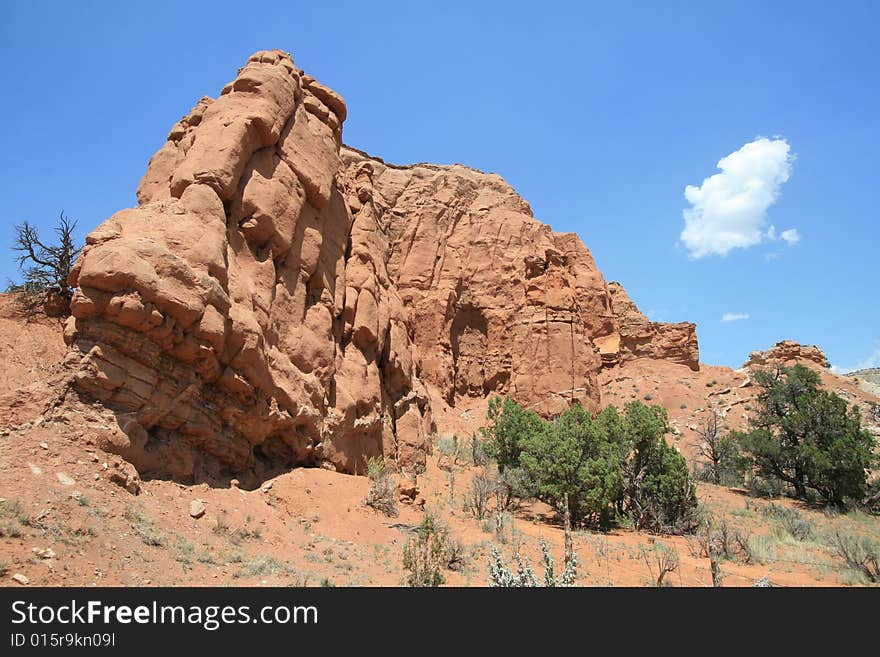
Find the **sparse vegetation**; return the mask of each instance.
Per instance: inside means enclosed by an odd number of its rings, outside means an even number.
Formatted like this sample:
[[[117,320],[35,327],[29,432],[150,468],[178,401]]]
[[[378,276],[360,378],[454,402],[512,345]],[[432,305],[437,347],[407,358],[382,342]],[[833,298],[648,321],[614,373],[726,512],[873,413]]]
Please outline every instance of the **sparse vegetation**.
[[[837,557],[843,561],[847,568],[865,578],[872,583],[880,583],[880,546],[874,541],[866,537],[844,532],[837,528],[826,540],[829,546]]]
[[[453,571],[459,571],[463,569],[468,560],[467,551],[463,543],[457,539],[449,539],[447,546],[447,558],[446,569]]]
[[[439,438],[436,444],[438,452],[450,459],[451,463],[446,467],[455,467],[462,463],[467,463],[473,456],[473,443],[467,444],[456,435],[451,436]]]
[[[126,509],[125,518],[130,524],[135,534],[141,539],[143,543],[149,546],[162,546],[166,545],[168,540],[166,534],[156,527],[154,521],[143,511],[134,506],[130,506]]]
[[[371,484],[370,489],[364,504],[377,510],[389,517],[396,517],[399,513],[397,504],[396,485],[394,481],[388,474],[382,457],[371,457],[368,461],[368,474]]]
[[[196,557],[196,547],[191,541],[184,537],[178,535],[171,544],[174,551],[176,561],[177,561],[185,565],[192,565]]]
[[[722,560],[739,562],[748,564],[755,560],[755,553],[753,547],[751,534],[743,530],[732,527],[725,518],[719,520],[708,513],[704,518],[695,536],[696,548],[691,544],[690,552],[693,556],[701,558],[709,558],[713,574],[713,581],[718,586],[716,580],[720,580],[721,574],[717,564]]]
[[[804,541],[813,538],[814,534],[813,528],[810,522],[804,518],[802,514],[796,509],[785,507],[772,503],[763,509],[765,515],[776,519],[787,533],[798,541]]]
[[[23,535],[24,529],[30,524],[30,520],[20,501],[16,500],[6,500],[0,504],[0,538],[17,538]]]
[[[517,565],[516,574],[505,565],[499,549],[493,545],[488,563],[489,571],[489,586],[494,587],[549,587],[572,586],[576,583],[578,560],[576,553],[572,553],[566,564],[562,574],[558,579],[555,575],[555,564],[548,545],[542,535],[540,542],[544,567],[544,575],[540,583],[526,557],[522,556],[518,550],[514,555]]]
[[[675,549],[660,542],[656,542],[651,551],[641,546],[641,552],[652,579],[653,585],[657,587],[662,587],[671,585],[665,579],[667,575],[677,571],[679,567],[679,557],[678,553]]]
[[[487,515],[489,503],[496,491],[496,482],[485,470],[474,475],[471,485],[466,494],[464,504],[464,510],[472,515],[477,519],[481,520]]]
[[[707,481],[715,484],[729,486],[738,486],[742,481],[748,463],[742,456],[737,442],[725,429],[721,415],[713,408],[696,431],[700,439],[697,449],[702,461],[698,462],[695,472],[698,480]]]
[[[240,560],[241,567],[233,576],[237,578],[246,577],[252,577],[274,575],[278,574],[291,575],[295,574],[296,570],[288,563],[277,559],[271,555],[265,554],[261,554]]]
[[[422,521],[415,531],[415,536],[409,539],[404,547],[403,554],[403,565],[407,573],[405,584],[412,587],[437,587],[445,582],[443,571],[450,564],[448,528],[442,523],[430,512],[426,511]]]
[[[258,540],[262,538],[262,530],[258,528],[241,527],[233,529],[227,524],[225,511],[220,511],[216,518],[215,524],[212,528],[212,532],[216,535],[224,537],[232,544],[237,546],[246,541],[253,540]],[[244,522],[248,523],[251,520],[249,515]]]

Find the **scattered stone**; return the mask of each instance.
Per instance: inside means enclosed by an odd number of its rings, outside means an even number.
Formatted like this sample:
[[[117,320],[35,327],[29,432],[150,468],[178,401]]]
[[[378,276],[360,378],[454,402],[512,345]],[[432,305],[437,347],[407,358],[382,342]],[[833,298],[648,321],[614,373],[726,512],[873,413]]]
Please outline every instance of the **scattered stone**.
[[[34,475],[41,475],[43,470],[39,467],[33,464],[28,462],[27,464]]]
[[[759,579],[753,584],[754,587],[769,588],[773,586],[769,579],[765,575]]]
[[[410,504],[414,503],[419,493],[419,488],[415,485],[405,485],[398,482],[397,489],[398,500],[402,503]]]
[[[113,483],[123,488],[133,495],[138,495],[141,488],[141,484],[139,476],[133,465],[116,457],[113,461],[113,466],[108,475],[108,480]],[[104,469],[108,469],[108,464],[104,463]]]
[[[76,481],[64,472],[57,472],[56,476],[59,482],[63,485],[68,486],[75,485]]]
[[[39,445],[43,450],[48,450],[49,446],[47,442],[40,442]]]
[[[12,579],[20,584],[25,586],[29,584],[29,578],[24,575],[20,573],[16,573],[10,578]]]
[[[273,481],[267,481],[262,484],[261,488],[260,488],[263,493],[267,493],[271,489],[273,485]]]
[[[201,518],[206,513],[206,507],[203,501],[199,499],[198,499],[191,501],[189,512],[191,517],[197,519]]]
[[[52,549],[48,547],[44,549],[36,548],[36,547],[31,550],[40,558],[46,560],[50,560],[56,558],[56,553]]]

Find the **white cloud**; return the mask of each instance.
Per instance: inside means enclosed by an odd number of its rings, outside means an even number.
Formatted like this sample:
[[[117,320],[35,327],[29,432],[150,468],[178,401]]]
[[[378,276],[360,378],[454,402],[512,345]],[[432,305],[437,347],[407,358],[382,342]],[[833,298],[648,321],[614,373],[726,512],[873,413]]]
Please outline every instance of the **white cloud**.
[[[726,255],[733,249],[754,246],[765,238],[776,239],[776,229],[772,226],[764,232],[767,209],[778,200],[781,185],[789,179],[794,158],[788,142],[782,138],[771,140],[762,137],[750,142],[720,160],[716,165],[722,171],[705,179],[700,187],[689,185],[685,188],[685,198],[692,206],[683,211],[685,227],[680,236],[691,257],[700,258],[710,255]],[[782,232],[782,238],[791,245],[800,238],[795,228]]]
[[[738,321],[750,319],[750,315],[745,313],[725,313],[720,320],[723,322],[733,322]]]
[[[799,233],[796,229],[789,229],[781,232],[780,238],[785,241],[788,245],[792,246],[796,244],[800,241],[801,237]]]

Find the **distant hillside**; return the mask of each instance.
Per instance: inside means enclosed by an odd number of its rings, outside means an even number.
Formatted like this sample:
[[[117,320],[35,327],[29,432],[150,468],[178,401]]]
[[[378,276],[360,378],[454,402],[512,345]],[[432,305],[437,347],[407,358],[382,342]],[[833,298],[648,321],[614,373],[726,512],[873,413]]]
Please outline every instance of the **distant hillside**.
[[[857,379],[859,386],[865,391],[875,395],[880,396],[880,368],[871,368],[852,372],[846,375]]]

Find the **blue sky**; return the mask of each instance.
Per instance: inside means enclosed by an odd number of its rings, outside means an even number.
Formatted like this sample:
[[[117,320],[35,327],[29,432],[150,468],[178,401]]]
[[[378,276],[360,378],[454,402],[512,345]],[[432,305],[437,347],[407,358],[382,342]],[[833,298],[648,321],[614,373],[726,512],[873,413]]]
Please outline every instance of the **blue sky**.
[[[134,205],[136,184],[170,128],[203,95],[215,96],[252,51],[279,47],[292,53],[298,65],[345,96],[349,109],[344,141],[393,162],[458,162],[503,175],[531,204],[536,216],[557,230],[578,232],[608,279],[621,281],[641,308],[655,320],[697,322],[703,362],[739,366],[751,352],[787,338],[821,346],[836,366],[880,365],[880,306],[877,302],[877,178],[875,156],[880,150],[880,57],[875,37],[880,20],[880,2],[781,2],[445,3],[317,2],[271,4],[233,2],[141,3],[67,2],[6,4],[0,30],[4,75],[0,120],[5,127],[0,162],[0,245],[11,243],[14,224],[27,219],[48,230],[62,209],[87,232],[118,209]],[[696,210],[704,228],[726,219],[738,221],[743,199],[759,243],[718,254],[718,248],[682,240],[687,185],[698,187],[705,206]],[[744,177],[731,174],[704,186],[720,160],[761,137],[777,145],[775,160],[750,162]],[[18,276],[11,252],[0,258],[0,281]],[[790,246],[779,234],[793,228],[800,240]],[[722,322],[724,314],[749,317]]]

